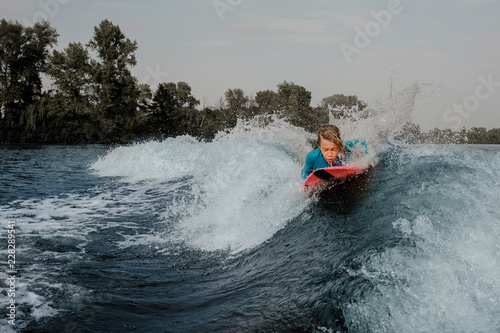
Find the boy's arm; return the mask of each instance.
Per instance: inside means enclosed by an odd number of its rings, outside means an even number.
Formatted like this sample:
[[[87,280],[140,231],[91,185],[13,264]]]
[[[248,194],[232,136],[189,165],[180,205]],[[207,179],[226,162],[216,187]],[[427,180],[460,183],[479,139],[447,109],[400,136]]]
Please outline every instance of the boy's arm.
[[[312,166],[307,163],[307,159],[306,162],[303,169],[302,168],[301,177],[302,179],[306,179],[308,176],[313,170],[312,171]]]
[[[359,140],[355,139],[354,140],[350,140],[343,143],[345,143],[346,154],[346,158],[351,152],[352,154],[352,150],[356,145],[360,144],[364,149],[365,154],[368,154],[369,152],[367,143],[364,140],[360,142]],[[377,160],[373,160],[369,163],[368,167],[373,167],[377,164],[376,161]]]
[[[366,141],[363,140],[361,143],[358,139],[353,139],[355,140],[349,140],[344,142],[344,146],[346,150],[346,155],[349,155],[352,151],[356,145],[361,144],[362,147],[364,148],[365,154],[368,154],[368,147]]]
[[[301,176],[302,179],[306,179],[313,170],[313,163],[312,152],[311,152],[306,156],[304,168],[302,169]]]

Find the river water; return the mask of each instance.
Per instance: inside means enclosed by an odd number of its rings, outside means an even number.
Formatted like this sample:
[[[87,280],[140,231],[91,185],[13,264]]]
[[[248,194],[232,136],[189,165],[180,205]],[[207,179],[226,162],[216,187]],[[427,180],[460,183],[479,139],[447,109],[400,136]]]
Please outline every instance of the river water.
[[[378,145],[373,153],[379,162],[357,186],[356,194],[333,198],[304,195],[300,173],[303,160],[310,148],[305,133],[289,126],[249,127],[219,135],[213,142],[200,142],[186,136],[125,146],[4,146],[0,148],[0,202],[2,285],[0,328],[2,332],[500,332],[500,146],[450,145],[407,145],[390,140]],[[7,226],[15,226],[15,297],[9,297]],[[16,301],[15,326],[8,323],[9,301]]]

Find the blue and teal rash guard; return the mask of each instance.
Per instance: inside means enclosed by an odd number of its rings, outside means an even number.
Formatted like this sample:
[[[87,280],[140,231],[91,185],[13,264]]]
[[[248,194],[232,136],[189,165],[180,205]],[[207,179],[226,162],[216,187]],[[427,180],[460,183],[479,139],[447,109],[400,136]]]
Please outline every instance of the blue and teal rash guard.
[[[341,157],[338,155],[332,163],[328,163],[324,158],[319,148],[317,148],[308,153],[305,160],[305,164],[301,174],[302,179],[306,179],[308,175],[312,173],[316,169],[334,166],[342,166],[344,161],[350,154],[355,145],[360,144],[364,147],[366,155],[368,151],[367,145],[365,141],[360,142],[360,141],[356,139],[343,142],[346,151],[346,155]]]

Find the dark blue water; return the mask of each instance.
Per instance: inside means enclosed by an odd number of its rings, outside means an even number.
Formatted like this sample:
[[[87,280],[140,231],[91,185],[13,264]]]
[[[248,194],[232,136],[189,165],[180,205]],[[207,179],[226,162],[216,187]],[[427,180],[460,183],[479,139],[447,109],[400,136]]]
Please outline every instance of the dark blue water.
[[[292,129],[256,130],[233,132],[207,144],[185,137],[116,148],[97,146],[0,147],[0,221],[2,225],[2,281],[7,279],[7,222],[16,221],[16,327],[7,323],[7,284],[3,286],[1,308],[5,309],[0,321],[1,332],[436,332],[500,332],[500,146],[403,145],[395,142],[382,145],[377,150],[378,165],[366,176],[338,187],[331,194],[313,198],[303,194],[299,177],[303,158],[309,149]]]

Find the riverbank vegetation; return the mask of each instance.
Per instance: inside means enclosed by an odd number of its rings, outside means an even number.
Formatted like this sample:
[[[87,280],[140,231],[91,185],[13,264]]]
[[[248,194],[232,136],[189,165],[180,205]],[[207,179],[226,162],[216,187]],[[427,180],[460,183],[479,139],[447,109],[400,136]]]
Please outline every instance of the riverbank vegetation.
[[[257,116],[272,116],[285,118],[292,124],[313,132],[321,125],[328,122],[330,116],[342,118],[343,113],[334,110],[350,109],[363,110],[367,105],[355,96],[336,94],[323,98],[320,105],[311,108],[311,92],[299,85],[285,81],[277,85],[277,89],[259,91],[253,96],[248,96],[240,89],[228,89],[214,107],[200,107],[200,101],[192,95],[188,82],[163,82],[152,88],[132,75],[131,70],[136,64],[137,42],[127,38],[118,26],[105,19],[94,29],[94,34],[88,44],[70,43],[63,51],[51,50],[57,42],[58,32],[47,22],[36,23],[31,27],[26,27],[17,22],[1,19],[0,26],[0,143],[125,143],[147,138],[160,138],[187,134],[202,139],[211,139],[220,131],[228,130],[235,126],[238,119],[248,119]],[[500,143],[500,129],[488,130],[475,128],[458,132],[437,129],[428,133],[422,133],[417,125],[407,124],[398,137],[410,142]],[[51,82],[50,89],[43,89],[42,76]]]
[[[460,131],[453,131],[449,129],[440,129],[436,128],[427,132],[423,132],[420,128],[420,126],[412,123],[407,123],[395,138],[402,140],[408,143],[425,143],[448,144],[500,144],[500,128],[495,128],[488,130],[483,127],[473,127],[467,130],[464,126]]]

